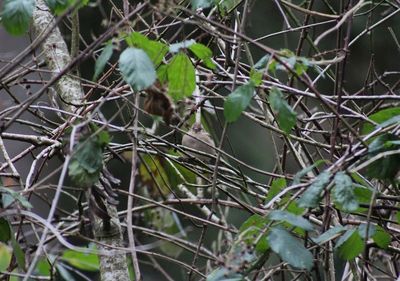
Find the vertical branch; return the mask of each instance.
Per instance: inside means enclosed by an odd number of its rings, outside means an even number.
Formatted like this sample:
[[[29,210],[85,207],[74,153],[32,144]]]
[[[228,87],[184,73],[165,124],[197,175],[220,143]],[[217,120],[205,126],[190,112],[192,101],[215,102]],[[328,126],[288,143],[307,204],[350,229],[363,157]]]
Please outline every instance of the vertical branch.
[[[71,63],[71,57],[65,42],[58,27],[54,25],[55,20],[43,0],[37,0],[35,9],[33,15],[33,27],[34,31],[37,35],[48,33],[41,45],[47,65],[53,77],[57,76],[61,72]],[[65,110],[72,113],[77,110],[76,106],[79,105],[84,98],[84,93],[78,78],[65,74],[55,84],[55,89],[62,102]],[[112,256],[106,256],[100,255],[100,272],[102,280],[129,280],[128,268],[125,254],[117,254]],[[118,234],[111,237],[104,237],[101,226],[102,222],[97,217],[93,223],[93,228],[94,236],[101,240],[100,250],[107,250],[108,247],[102,245],[122,246],[123,242],[121,232],[121,227],[117,215],[117,211],[115,207],[110,205],[106,202],[105,203],[108,211],[113,217],[112,221],[114,226],[118,230]],[[69,157],[67,155],[62,174],[51,207],[47,220],[49,223],[52,221],[59,197],[68,164]],[[31,264],[26,279],[33,271],[34,267],[47,236],[48,229],[46,227],[43,232],[37,252]],[[47,30],[51,27],[55,27],[51,31]]]
[[[139,102],[139,95],[140,94],[136,93],[135,98],[135,107],[136,109],[134,114],[133,130],[132,151],[132,155],[131,164],[132,162],[130,177],[129,194],[134,194],[135,190],[136,180],[135,182],[136,177],[137,165],[137,153],[138,123],[138,119],[139,113],[137,109],[137,106]],[[129,243],[129,247],[131,251],[131,255],[135,274],[135,280],[142,280],[138,262],[137,257],[135,242],[132,225],[132,216],[133,200],[133,196],[129,196],[127,204],[127,228]]]

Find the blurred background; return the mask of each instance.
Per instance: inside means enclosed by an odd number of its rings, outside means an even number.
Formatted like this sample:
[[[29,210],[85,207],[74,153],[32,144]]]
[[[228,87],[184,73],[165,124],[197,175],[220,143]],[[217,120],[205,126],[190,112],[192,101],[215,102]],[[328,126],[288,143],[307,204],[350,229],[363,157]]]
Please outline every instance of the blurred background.
[[[400,16],[395,16],[385,20],[372,31],[367,32],[349,47],[344,86],[347,93],[356,93],[367,84],[372,71],[378,76],[382,76],[382,84],[369,88],[368,94],[375,95],[385,91],[388,86],[397,82],[400,71],[400,46],[397,39],[400,35]],[[274,1],[251,1],[246,27],[246,35],[254,39],[263,38],[259,42],[275,50],[287,49],[296,52],[301,32],[297,27],[303,23],[304,15],[294,10],[284,9],[291,28],[287,26],[281,12]],[[271,132],[248,119],[241,117],[238,121],[228,127],[228,137],[222,149],[247,164],[263,171],[274,171],[275,158],[271,138]],[[79,12],[82,41],[81,48],[90,43],[109,27],[111,10],[116,7],[122,8],[119,0],[112,3],[105,1],[93,1]],[[49,79],[49,75],[44,71],[32,71],[25,74],[23,80],[17,80],[11,90],[13,97],[2,87],[0,91],[0,113],[15,105],[17,100],[24,100],[41,87],[40,81]],[[8,34],[0,26],[0,67],[8,63],[30,44],[32,38],[28,36],[15,37]],[[390,5],[379,5],[370,13],[367,8],[354,17],[351,27],[351,39],[355,38],[369,26],[383,19],[394,10]],[[306,41],[303,46],[301,56],[318,60],[334,58],[337,50],[336,32],[323,39],[316,50]],[[120,189],[128,190],[131,165],[115,159],[108,162],[108,167],[114,176],[121,180]],[[44,184],[56,184],[60,172],[54,173],[55,168],[62,165],[63,159],[54,158],[49,161],[45,161],[39,176],[46,179]],[[319,17],[312,17],[308,24],[315,24],[308,35],[314,39],[328,28],[334,27],[336,20]],[[216,116],[204,114],[208,121],[210,132],[217,143],[222,131],[223,114],[218,110]],[[49,91],[42,99],[34,104],[41,106],[45,118],[59,123],[58,115],[51,109],[52,105],[51,101],[53,92]],[[34,149],[14,164],[24,180],[26,177],[36,152]],[[339,1],[334,0],[316,1],[312,10],[330,14],[334,11],[339,11]],[[333,95],[335,84],[330,77],[332,73],[328,71],[324,78],[319,79],[316,83],[316,87],[322,94]],[[28,143],[4,139],[6,147],[11,159],[29,147]],[[164,261],[159,262],[174,280],[185,280],[186,272],[180,267]],[[89,58],[79,65],[79,72],[84,79],[92,80],[95,60]],[[197,243],[201,232],[190,221],[182,220],[182,227],[188,235],[188,240]],[[258,182],[268,184],[271,178],[233,162],[236,168],[242,169],[243,173]],[[147,259],[143,258],[142,269],[147,280],[163,280],[161,275],[149,263]],[[49,205],[43,204],[44,200],[33,197],[31,203],[36,207],[33,211],[45,216]],[[239,227],[248,215],[234,209],[229,215],[232,223]],[[34,134],[30,128],[17,122],[7,132]],[[193,256],[184,251],[180,254],[176,247],[171,246],[167,251],[180,255],[179,259],[190,264]],[[266,54],[252,44],[248,45],[255,63]],[[214,229],[210,229],[207,233],[204,244],[210,248],[217,233]],[[194,27],[188,23],[181,31],[176,41],[184,40]],[[290,156],[286,167],[288,173],[296,173],[300,168]],[[158,244],[156,240],[138,232],[139,240],[144,245]],[[155,219],[154,214],[136,217],[136,224],[147,225],[146,219]],[[36,123],[42,123],[34,114],[25,113],[21,118]],[[123,143],[128,141],[127,136],[112,134],[113,142]],[[61,204],[65,210],[76,210],[66,196]],[[71,40],[67,22],[61,26],[67,43]],[[105,117],[111,116],[116,109],[111,106],[101,108]],[[141,121],[144,126],[151,127],[154,119],[141,115]],[[277,77],[284,83],[290,83],[286,73],[278,73]],[[4,178],[2,183],[7,186],[17,184],[14,179]],[[118,74],[116,71],[115,76],[111,75],[103,85],[112,85]],[[176,135],[169,140],[179,144],[181,135]],[[231,91],[227,88],[218,90],[220,94],[227,95]],[[120,210],[126,209],[126,202],[123,198],[120,202]],[[158,133],[170,131],[166,126],[160,126]],[[51,198],[53,192],[47,191],[42,194],[47,199]],[[187,211],[200,215],[198,209],[190,207]],[[115,118],[114,125],[123,125],[123,120]],[[320,105],[311,100],[308,104],[318,109]],[[317,77],[318,72],[308,71],[311,78]],[[110,62],[115,63],[119,57],[115,53]],[[222,101],[213,101],[213,105],[221,107]],[[101,91],[97,90],[92,98],[96,98],[101,95]],[[32,56],[27,58],[24,63],[30,62],[36,58]],[[282,147],[283,142],[276,137],[278,147]],[[244,54],[242,58],[244,63],[250,63]],[[4,156],[0,154],[0,164],[5,162]],[[292,1],[295,5],[300,5],[303,1]],[[143,181],[140,189],[146,189],[146,185]],[[298,89],[304,89],[303,85],[297,84]],[[172,29],[168,32],[172,34],[177,30]],[[237,12],[242,13],[240,4]],[[368,108],[375,107],[373,102]]]

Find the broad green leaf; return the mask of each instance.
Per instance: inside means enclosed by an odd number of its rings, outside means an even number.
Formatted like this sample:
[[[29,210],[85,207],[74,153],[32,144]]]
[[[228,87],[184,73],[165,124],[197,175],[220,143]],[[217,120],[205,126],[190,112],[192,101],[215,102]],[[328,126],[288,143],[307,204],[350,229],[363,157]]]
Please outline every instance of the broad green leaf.
[[[167,161],[167,163],[163,166],[168,178],[168,180],[170,183],[172,188],[177,188],[178,185],[184,183],[190,183],[194,184],[196,181],[196,176],[192,171],[181,165],[171,161]],[[173,155],[177,155],[177,153],[169,149],[168,154]]]
[[[176,101],[183,99],[183,98],[191,96],[196,87],[195,74],[195,70],[193,65],[189,57],[185,54],[181,52],[175,55],[172,59],[168,66],[167,70],[167,74],[169,86],[168,92],[171,97]]]
[[[126,41],[130,47],[136,47],[145,51],[155,66],[158,66],[162,61],[162,60],[168,51],[168,46],[162,42],[148,39],[146,36],[138,32],[132,32],[131,34],[126,37]]]
[[[155,82],[156,78],[156,72],[154,68],[153,64],[146,52],[140,49],[134,48],[127,48],[121,53],[119,60],[119,67],[122,74],[124,80],[136,91],[140,91],[151,86]]]
[[[277,178],[272,181],[271,187],[268,192],[266,200],[266,204],[267,203],[273,199],[281,190],[287,186],[286,179],[282,178]]]
[[[157,77],[161,84],[163,84],[168,81],[168,77],[167,73],[168,65],[160,65],[157,69]]]
[[[74,4],[75,0],[45,0],[46,5],[47,5],[54,14],[59,15],[63,13],[63,12]]]
[[[285,63],[290,69],[294,69],[296,64],[296,58],[293,54],[292,56],[285,58],[287,57],[280,57],[281,61]],[[288,69],[283,65],[281,64],[278,64],[277,67],[277,69],[285,71]]]
[[[268,221],[269,221],[267,217],[261,216],[257,214],[254,214],[247,219],[241,226],[239,230],[239,240],[245,242],[249,246],[253,246],[254,242],[267,225]],[[259,253],[263,253],[269,249],[269,247],[265,234],[258,242],[256,246],[256,251]]]
[[[257,71],[262,71],[267,66],[269,61],[271,57],[270,55],[265,55],[259,59],[259,61],[254,65],[254,69],[259,70]]]
[[[0,242],[4,242],[4,243],[8,242],[11,238],[11,230],[9,222],[4,218],[0,218]]]
[[[272,228],[269,233],[268,237],[268,241],[270,246],[272,250],[280,256],[282,260],[286,262],[290,265],[297,268],[310,270],[313,265],[313,257],[309,250],[305,248],[302,242],[293,237],[290,233],[283,229],[279,228]]]
[[[294,66],[295,72],[299,75],[300,75],[304,74],[307,70],[310,64],[310,63],[307,58],[302,57],[298,57],[296,62]]]
[[[103,155],[104,149],[108,143],[109,139],[107,132],[103,131],[96,135],[91,135],[83,137],[81,141],[77,144],[74,150],[73,155],[70,162],[68,167],[68,171],[69,175],[74,183],[78,186],[82,188],[89,188],[99,180],[100,174],[103,168]]]
[[[242,1],[243,0],[217,0],[219,10],[222,15],[228,14],[229,13],[233,11]]]
[[[365,223],[361,224],[357,227],[359,234],[363,239],[366,237],[367,231],[367,224]],[[369,224],[368,227],[368,238],[372,237],[376,232],[376,226],[372,224]]]
[[[7,208],[13,204],[15,200],[14,199],[10,194],[6,193],[4,193],[0,191],[1,195],[0,195],[2,206],[2,208],[6,209]]]
[[[321,194],[326,185],[329,183],[330,179],[330,172],[328,171],[324,171],[318,175],[312,183],[303,194],[301,198],[299,199],[298,203],[300,207],[308,208],[312,208],[317,207],[321,199]]]
[[[113,47],[112,42],[109,42],[103,49],[103,50],[98,58],[95,63],[95,70],[93,78],[93,81],[96,81],[99,75],[103,72],[104,68],[111,57],[113,53]]]
[[[250,80],[255,84],[253,85],[257,86],[261,85],[262,82],[263,72],[253,69],[251,69],[250,74]]]
[[[312,224],[307,220],[301,216],[297,216],[293,214],[286,211],[278,210],[273,210],[275,211],[271,211],[271,212],[268,216],[269,219],[275,221],[284,221],[294,226],[296,226],[308,231],[312,231],[314,228]]]
[[[348,229],[337,241],[335,247],[336,248],[338,248],[344,244],[352,235],[356,230],[357,229]]]
[[[363,251],[364,247],[364,242],[359,233],[356,229],[351,229],[346,232],[338,241],[335,247],[338,251],[338,255],[343,259],[347,260],[351,260],[358,256]]]
[[[47,259],[40,259],[37,264],[36,266],[36,270],[40,275],[45,276],[50,276],[51,274],[51,266]]]
[[[215,64],[212,60],[213,53],[212,53],[211,49],[204,45],[200,43],[196,43],[189,46],[189,50],[193,52],[197,58],[198,58],[203,62],[206,67],[213,70],[216,69],[216,65]]]
[[[329,241],[339,233],[343,232],[347,229],[345,227],[341,226],[336,226],[328,230],[319,236],[315,238],[312,238],[313,242],[317,244],[321,245]]]
[[[195,40],[191,39],[190,40],[186,40],[181,42],[175,43],[170,45],[169,50],[172,53],[177,53],[182,49],[186,49],[190,47],[191,46],[196,43]]]
[[[276,115],[279,126],[284,132],[288,134],[294,126],[296,124],[297,116],[296,112],[291,108],[287,102],[283,97],[283,95],[280,90],[276,87],[272,87],[270,91],[268,100],[272,109]]]
[[[391,235],[387,232],[380,226],[376,226],[376,231],[372,238],[377,245],[381,248],[383,249],[387,249],[391,241]]]
[[[371,120],[378,124],[382,124],[379,126],[387,126],[391,124],[389,123],[384,124],[385,121],[389,121],[390,119],[395,118],[397,118],[400,114],[400,107],[390,107],[392,108],[387,108],[379,111],[367,117]],[[362,127],[361,134],[365,135],[373,131],[375,127],[373,124],[365,122]],[[393,122],[398,122],[394,119]]]
[[[241,226],[239,229],[239,232],[242,233],[245,231],[247,231],[248,228],[252,227],[256,227],[260,229],[261,229],[265,226],[268,221],[269,220],[265,217],[257,214],[253,214],[255,215],[250,216]]]
[[[139,167],[139,173],[141,182],[149,188],[149,192],[158,196],[168,196],[171,192],[168,186],[170,186],[168,179],[168,175],[165,170],[158,157],[153,156],[146,154],[148,155],[143,155],[142,160],[143,160]],[[163,194],[159,194],[160,191]]]
[[[6,271],[11,262],[12,254],[11,250],[6,244],[0,243],[0,272],[2,271]]]
[[[381,128],[382,128],[398,123],[400,123],[400,115],[396,115],[398,116],[395,116],[381,123],[376,127]]]
[[[291,200],[288,196],[288,201],[291,201],[287,207],[286,210],[287,211],[293,214],[297,215],[301,215],[306,210],[302,207],[299,207],[297,202],[296,201],[292,201]],[[280,204],[282,207],[281,201]]]
[[[193,9],[208,8],[214,5],[215,0],[191,0],[191,4]]]
[[[355,196],[357,201],[361,203],[367,203],[367,204],[371,202],[372,194],[373,196],[373,191],[363,186],[355,186],[354,191]]]
[[[88,253],[83,253],[71,250],[65,250],[61,258],[64,261],[76,268],[87,271],[95,271],[99,270],[99,258],[97,255]]]
[[[367,175],[373,178],[384,180],[389,180],[394,179],[399,170],[400,164],[400,154],[396,154],[383,157],[371,163],[367,168]],[[392,142],[400,140],[399,136],[391,134],[385,134],[375,138],[373,142],[369,145],[368,150],[368,159],[369,159],[383,152],[399,149],[400,145],[393,144]]]
[[[307,167],[296,173],[293,179],[292,185],[296,185],[301,183],[301,178],[311,171],[315,168],[321,165],[322,164],[327,162],[327,161],[323,159],[319,159],[321,160],[317,160],[313,165]]]
[[[32,16],[35,5],[35,0],[4,0],[3,9],[0,15],[2,20],[2,23],[7,31],[8,32],[13,35],[23,35],[28,30],[29,26]]]
[[[15,256],[18,266],[19,269],[21,270],[25,270],[26,266],[25,261],[25,254],[18,242],[16,240],[14,236],[15,235],[11,235],[11,244],[13,251],[13,255]]]
[[[240,116],[243,111],[247,108],[251,101],[255,90],[253,82],[250,82],[241,86],[240,86],[233,91],[227,98],[224,103],[224,113],[225,119],[229,122],[233,122],[237,120]]]
[[[30,202],[22,195],[20,193],[13,190],[9,188],[1,187],[0,185],[0,193],[2,193],[3,197],[2,199],[3,207],[6,208],[11,204],[14,200],[19,202],[22,206],[28,209],[32,208],[32,206]]]
[[[207,276],[206,281],[240,281],[244,280],[244,277],[242,275],[231,270],[231,271],[224,267],[221,267],[216,269]]]
[[[333,196],[335,201],[342,207],[344,211],[352,212],[357,210],[359,206],[353,191],[353,183],[351,177],[344,172],[337,172],[334,178],[335,185],[333,189]]]

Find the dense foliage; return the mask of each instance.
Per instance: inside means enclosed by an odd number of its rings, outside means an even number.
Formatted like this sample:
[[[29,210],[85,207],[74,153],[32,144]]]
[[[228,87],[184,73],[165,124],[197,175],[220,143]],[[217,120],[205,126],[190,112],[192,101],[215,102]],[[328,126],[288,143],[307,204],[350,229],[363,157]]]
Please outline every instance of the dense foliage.
[[[399,31],[399,1],[329,0],[286,1],[230,0],[152,1],[4,0],[1,10],[1,25],[12,36],[27,36],[30,45],[11,59],[0,57],[0,281],[36,278],[56,280],[123,280],[108,275],[105,257],[121,252],[125,260],[119,266],[128,270],[132,280],[254,280],[400,280],[400,182]],[[68,42],[69,53],[60,53],[58,42],[48,44],[48,39],[61,34],[60,43]],[[180,144],[184,134],[194,139],[190,147]],[[50,26],[44,26],[40,16],[55,16]]]

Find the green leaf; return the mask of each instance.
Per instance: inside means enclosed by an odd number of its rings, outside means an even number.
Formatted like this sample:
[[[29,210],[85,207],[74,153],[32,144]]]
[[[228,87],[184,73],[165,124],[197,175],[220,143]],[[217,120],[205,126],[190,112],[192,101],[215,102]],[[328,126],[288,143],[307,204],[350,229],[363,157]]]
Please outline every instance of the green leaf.
[[[98,77],[103,71],[107,63],[111,57],[113,53],[113,47],[112,42],[109,42],[103,49],[103,50],[98,58],[95,63],[95,70],[93,78],[93,81],[96,81]]]
[[[337,172],[334,178],[335,185],[333,189],[333,196],[336,202],[342,207],[344,211],[352,212],[357,210],[359,206],[353,191],[353,183],[351,177],[344,172]]]
[[[376,231],[372,238],[377,245],[381,248],[383,249],[387,249],[391,241],[391,235],[384,230],[381,226],[376,226]]]
[[[339,233],[343,232],[347,229],[345,227],[341,226],[336,226],[328,230],[319,236],[315,238],[312,238],[313,242],[317,244],[321,245],[329,241]]]
[[[180,100],[186,97],[190,97],[195,89],[196,85],[195,76],[195,70],[193,65],[190,59],[185,53],[179,53],[174,56],[168,66],[167,71],[168,80],[169,86],[169,95],[176,101]]]
[[[292,201],[290,197],[288,195],[288,201],[290,202],[286,209],[286,211],[287,211],[293,214],[297,215],[301,215],[305,210],[304,208],[298,206],[298,203],[296,201]],[[282,205],[281,203],[280,205]]]
[[[298,203],[300,207],[309,208],[314,208],[318,206],[321,199],[321,194],[325,186],[329,183],[330,177],[330,172],[328,171],[324,171],[318,175],[312,183],[303,194],[301,198],[299,199]]]
[[[18,242],[16,240],[14,236],[15,235],[11,235],[11,245],[13,249],[13,255],[15,256],[18,266],[20,270],[25,270],[25,254]]]
[[[59,15],[63,13],[63,12],[74,4],[75,0],[45,0],[46,5],[47,5],[54,14]]]
[[[23,35],[28,30],[29,26],[35,6],[35,0],[4,0],[3,9],[0,15],[2,20],[2,23],[7,31],[8,32],[13,35]]]
[[[13,204],[14,203],[14,199],[11,195],[7,193],[3,193],[0,190],[1,196],[0,196],[1,198],[2,208],[6,209],[7,208]]]
[[[177,53],[182,49],[186,49],[190,47],[191,46],[196,43],[195,40],[191,39],[190,40],[186,40],[181,42],[175,43],[170,45],[169,50],[172,53]]]
[[[278,210],[273,210],[275,211],[271,211],[271,212],[268,216],[269,219],[275,221],[284,221],[294,226],[296,226],[308,231],[312,231],[314,228],[312,224],[307,220],[301,216],[297,216],[293,214],[286,211]]]
[[[36,270],[40,275],[45,276],[51,276],[51,266],[47,259],[40,259],[37,264],[36,266]]]
[[[76,268],[87,271],[95,271],[99,270],[99,258],[96,254],[83,253],[71,250],[65,250],[61,258],[64,262],[65,261]]]
[[[215,0],[191,0],[191,4],[193,9],[207,8],[213,5]]]
[[[396,122],[400,121],[400,120],[396,119],[399,118],[400,112],[400,107],[390,107],[392,108],[387,108],[379,111],[367,117],[371,120],[380,125],[377,125],[384,127]],[[364,135],[368,134],[374,130],[375,125],[372,124],[368,122],[365,122],[362,127],[361,133]],[[386,121],[390,122],[388,123],[384,122]],[[395,118],[392,120],[390,119]]]
[[[263,72],[255,70],[256,69],[251,69],[250,74],[250,80],[255,84],[253,85],[257,86],[261,85],[262,82]]]
[[[11,262],[12,254],[10,249],[6,244],[0,243],[0,272],[2,271],[6,271]]]
[[[266,200],[266,204],[267,203],[273,199],[283,188],[287,186],[286,179],[282,178],[277,178],[272,181],[271,187],[268,192]]]
[[[307,58],[301,57],[299,57],[296,62],[294,66],[295,71],[299,76],[306,72],[310,64],[310,63]]]
[[[15,200],[19,202],[22,206],[28,209],[29,209],[33,207],[29,201],[23,196],[18,192],[11,190],[13,189],[2,187],[0,185],[0,193],[2,193],[3,194],[2,199],[3,203],[3,207],[6,208]],[[11,199],[12,197],[12,201]]]
[[[245,231],[246,231],[251,227],[256,227],[260,229],[260,230],[265,226],[268,221],[269,220],[265,217],[257,214],[253,214],[255,215],[250,216],[241,226],[239,229],[239,232],[242,233]]]
[[[327,161],[323,159],[319,159],[321,160],[318,160],[313,164],[312,165],[307,167],[296,173],[293,179],[292,185],[297,185],[301,183],[301,178],[311,171],[315,168],[320,166],[322,164],[327,162]]]
[[[119,61],[119,67],[122,74],[124,80],[136,91],[140,91],[151,86],[155,82],[156,78],[156,72],[152,62],[148,55],[144,51],[140,49],[134,48],[126,48],[120,56]]]
[[[11,238],[11,229],[8,221],[4,218],[0,218],[0,242],[4,242],[4,243],[8,242]]]
[[[366,237],[367,231],[367,224],[365,223],[361,224],[357,227],[359,234],[363,239]],[[376,232],[376,226],[372,224],[369,224],[368,227],[368,238],[372,237]]]
[[[249,246],[253,246],[255,241],[260,234],[263,230],[269,221],[267,217],[264,217],[257,214],[254,214],[247,219],[241,226],[239,230],[239,240],[245,242]],[[268,242],[265,234],[258,242],[256,245],[256,250],[258,253],[262,253],[266,252],[269,248]]]
[[[168,67],[168,65],[160,65],[157,69],[157,77],[161,84],[163,84],[168,81],[167,71]]]
[[[218,3],[218,7],[221,14],[224,15],[229,13],[233,11],[242,1],[243,0],[220,0],[216,3]]]
[[[157,195],[160,195],[159,192],[160,190],[163,196],[168,196],[171,192],[170,188],[167,187],[170,186],[168,179],[168,175],[165,170],[163,166],[160,162],[160,159],[154,156],[148,155],[143,155],[142,159],[142,163],[140,163],[139,168],[139,173],[141,182],[149,188],[149,190],[154,190]]]
[[[295,111],[291,108],[287,102],[283,97],[283,95],[280,90],[276,87],[272,87],[270,91],[269,98],[268,98],[270,105],[272,109],[276,115],[278,124],[283,131],[288,135],[296,123],[296,117],[297,115]]]
[[[240,281],[244,280],[244,278],[241,274],[231,271],[224,267],[221,267],[216,269],[207,276],[206,281]]]
[[[240,116],[243,111],[247,108],[251,101],[255,90],[253,82],[250,82],[241,86],[240,86],[233,91],[227,98],[224,103],[224,113],[225,119],[229,122],[233,122],[237,120]]]
[[[304,247],[302,243],[285,230],[280,228],[272,228],[269,233],[268,237],[268,241],[270,246],[272,250],[280,256],[282,260],[286,262],[290,265],[297,268],[310,270],[313,265],[313,257],[309,250]]]
[[[363,240],[356,229],[350,229],[339,239],[335,247],[338,251],[338,255],[343,259],[347,260],[351,260],[358,256],[362,252],[364,248],[364,244]]]
[[[271,57],[270,55],[265,55],[254,65],[254,69],[259,70],[257,71],[263,70],[267,66],[269,61]]]
[[[373,178],[384,180],[389,180],[394,179],[399,170],[400,164],[400,154],[388,155],[390,156],[380,158],[370,164],[367,168],[367,175]],[[396,145],[396,141],[400,140],[399,136],[391,134],[385,134],[375,138],[373,142],[368,146],[368,159],[369,159],[383,152],[399,149],[400,145]]]
[[[361,186],[356,186],[354,189],[354,193],[357,201],[361,203],[367,203],[367,204],[371,202],[372,194],[373,196],[373,191],[368,188]]]
[[[128,36],[127,36],[125,40],[130,47],[136,47],[145,51],[155,66],[158,66],[162,61],[162,60],[168,51],[168,46],[162,42],[148,39],[147,37],[138,32],[133,32]]]
[[[281,57],[282,62],[286,63],[286,64],[290,69],[294,69],[296,64],[296,57],[293,55],[287,58],[285,57]],[[281,70],[286,71],[287,69],[284,65],[278,64],[277,67],[277,69]]]
[[[109,139],[107,132],[103,131],[95,135],[91,135],[83,137],[81,141],[76,145],[70,162],[68,168],[69,175],[74,183],[78,186],[82,188],[89,188],[99,180],[100,174],[103,168],[103,155],[104,149],[108,143]]]
[[[196,43],[189,46],[189,50],[193,52],[197,58],[198,58],[203,62],[206,67],[213,70],[216,69],[216,65],[215,64],[212,60],[213,53],[212,53],[211,49],[204,45],[200,43]]]

